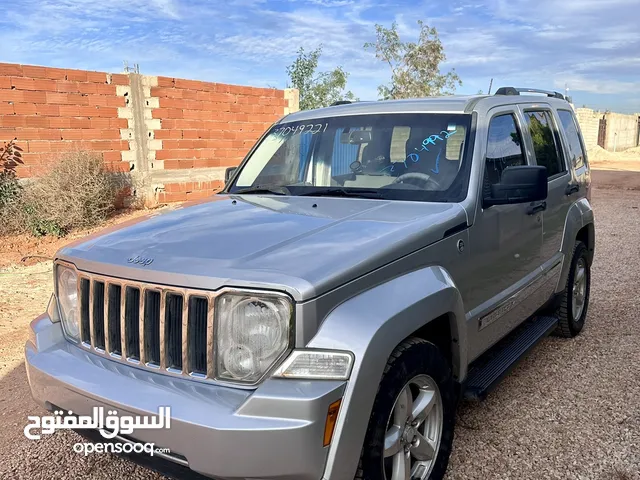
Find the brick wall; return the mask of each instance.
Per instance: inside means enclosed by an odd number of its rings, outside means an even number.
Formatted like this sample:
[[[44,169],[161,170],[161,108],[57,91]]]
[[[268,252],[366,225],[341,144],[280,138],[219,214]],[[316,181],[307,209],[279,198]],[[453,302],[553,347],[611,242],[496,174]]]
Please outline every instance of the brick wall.
[[[298,109],[297,91],[248,87],[173,78],[60,69],[25,65],[0,64],[0,142],[15,138],[23,151],[24,164],[17,169],[20,177],[38,176],[65,151],[79,149],[98,151],[113,170],[130,171],[137,177],[140,193],[149,203],[185,200],[209,195],[223,186],[224,172],[227,167],[237,165],[259,137],[272,123],[288,113]]]
[[[126,99],[116,94],[117,85],[129,82],[125,75],[9,64],[0,64],[0,141],[15,139],[23,151],[24,165],[20,165],[17,170],[19,177],[30,177],[39,175],[47,164],[62,152],[77,149],[83,149],[99,152],[114,170],[128,170],[128,165],[121,162],[121,152],[130,148],[128,142],[121,139],[119,128],[127,128],[127,120],[118,117],[118,107],[125,107]]]

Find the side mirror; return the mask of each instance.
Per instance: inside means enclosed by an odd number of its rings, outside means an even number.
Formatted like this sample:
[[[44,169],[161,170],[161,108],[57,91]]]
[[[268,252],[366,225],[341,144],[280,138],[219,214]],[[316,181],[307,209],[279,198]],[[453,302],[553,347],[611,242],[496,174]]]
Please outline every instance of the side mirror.
[[[491,186],[491,192],[490,196],[483,198],[483,206],[488,207],[494,205],[516,204],[540,201],[546,199],[548,192],[547,169],[543,166],[527,166],[519,166],[507,167],[502,173],[501,182]]]
[[[225,171],[225,185],[229,183],[230,180],[234,174],[237,169],[237,167],[228,167]]]

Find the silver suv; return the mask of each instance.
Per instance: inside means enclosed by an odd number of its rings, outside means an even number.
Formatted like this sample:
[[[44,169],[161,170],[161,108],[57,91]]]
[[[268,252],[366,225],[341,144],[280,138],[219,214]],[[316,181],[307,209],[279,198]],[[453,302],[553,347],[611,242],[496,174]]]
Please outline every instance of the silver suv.
[[[589,301],[590,269],[594,253],[594,217],[590,202],[590,173],[582,137],[571,105],[560,93],[503,87],[494,95],[343,104],[288,115],[267,131],[237,169],[229,169],[225,191],[206,200],[108,231],[60,249],[55,260],[55,292],[46,313],[31,322],[32,334],[26,345],[26,364],[33,396],[44,408],[88,415],[96,405],[126,415],[154,414],[160,406],[171,406],[171,428],[139,431],[114,437],[113,442],[151,442],[170,451],[159,456],[131,455],[134,460],[178,478],[315,480],[442,479],[452,447],[456,404],[461,397],[482,399],[522,356],[550,332],[570,338],[582,331]],[[96,441],[95,431],[81,430]]]

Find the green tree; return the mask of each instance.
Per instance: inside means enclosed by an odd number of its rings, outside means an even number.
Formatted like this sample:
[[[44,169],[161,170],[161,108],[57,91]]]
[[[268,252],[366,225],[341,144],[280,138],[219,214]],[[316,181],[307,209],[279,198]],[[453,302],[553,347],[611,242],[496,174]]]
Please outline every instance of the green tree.
[[[454,69],[446,73],[441,73],[440,65],[446,58],[443,46],[438,36],[437,29],[428,27],[419,19],[420,33],[418,42],[402,42],[398,33],[396,21],[389,29],[376,23],[376,42],[368,42],[364,44],[365,49],[373,49],[377,58],[388,64],[391,70],[391,80],[389,84],[379,86],[378,91],[381,99],[417,98],[421,97],[453,94],[457,86],[463,84]]]
[[[286,68],[289,79],[289,86],[299,90],[299,106],[301,110],[313,109],[328,106],[339,100],[357,100],[352,91],[345,91],[348,75],[340,66],[329,72],[316,73],[320,56],[322,52],[322,44],[319,47],[307,54],[302,46],[298,51],[298,55],[295,61]]]

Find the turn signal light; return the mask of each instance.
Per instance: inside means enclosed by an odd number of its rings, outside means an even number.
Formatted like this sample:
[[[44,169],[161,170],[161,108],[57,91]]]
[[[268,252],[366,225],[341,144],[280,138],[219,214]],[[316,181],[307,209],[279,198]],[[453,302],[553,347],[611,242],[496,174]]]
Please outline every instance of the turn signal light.
[[[341,403],[341,398],[331,404],[328,409],[324,433],[324,439],[323,446],[327,446],[331,443],[332,437],[337,419],[338,414]]]

